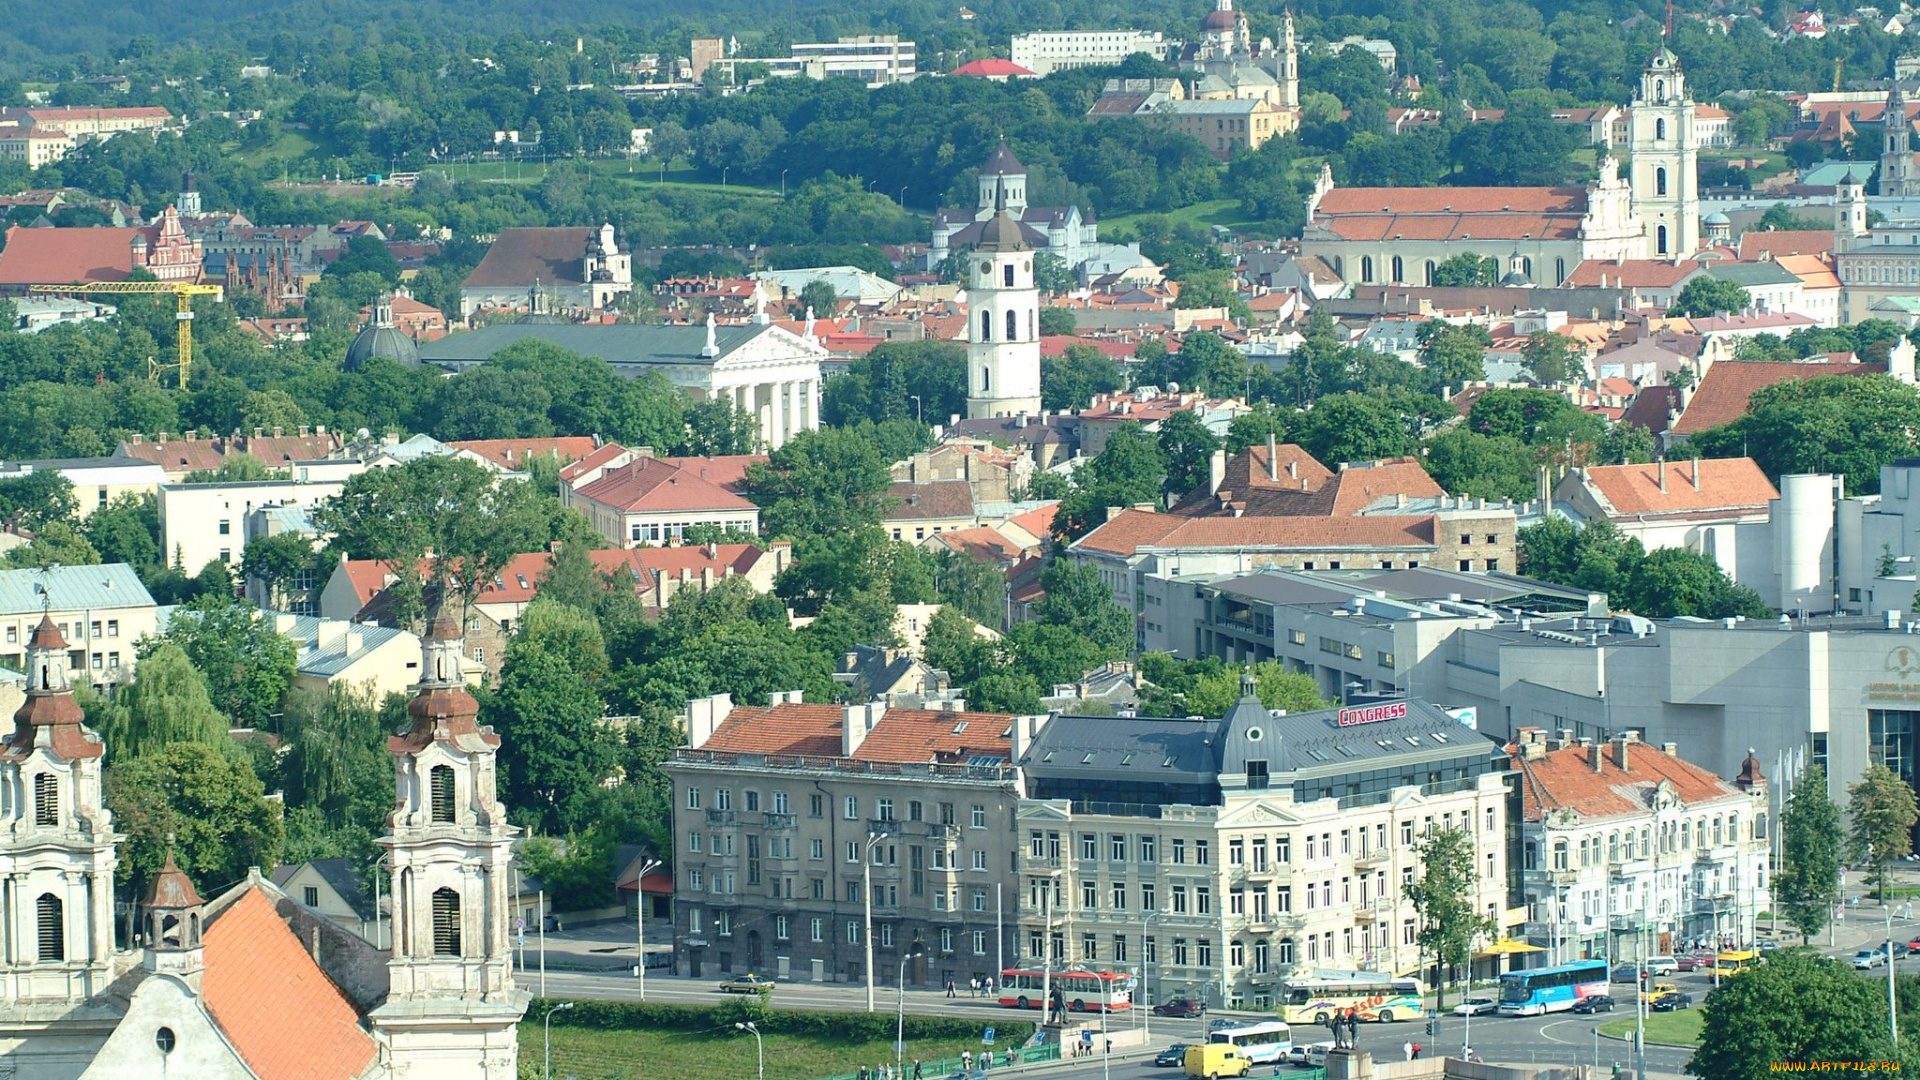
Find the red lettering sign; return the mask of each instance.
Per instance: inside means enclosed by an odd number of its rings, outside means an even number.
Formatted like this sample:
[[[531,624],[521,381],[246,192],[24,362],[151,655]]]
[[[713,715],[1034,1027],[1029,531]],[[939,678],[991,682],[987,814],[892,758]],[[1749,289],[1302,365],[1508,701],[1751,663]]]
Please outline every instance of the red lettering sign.
[[[1353,708],[1341,708],[1337,716],[1337,725],[1343,727],[1353,726],[1388,720],[1404,718],[1408,715],[1408,704],[1404,702],[1399,702]]]

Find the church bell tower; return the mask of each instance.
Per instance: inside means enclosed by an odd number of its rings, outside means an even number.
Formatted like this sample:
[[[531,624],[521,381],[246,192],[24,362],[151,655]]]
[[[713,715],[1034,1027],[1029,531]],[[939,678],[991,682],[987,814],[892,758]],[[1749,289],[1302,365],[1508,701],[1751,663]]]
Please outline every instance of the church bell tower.
[[[996,211],[982,229],[978,245],[971,254],[968,281],[969,336],[968,353],[968,418],[987,418],[1037,414],[1041,411],[1038,316],[1039,292],[1034,272],[1034,253],[1024,237],[1021,225],[1008,209],[1004,184],[996,192]]]
[[[1701,218],[1694,130],[1695,104],[1686,90],[1684,73],[1677,57],[1663,46],[1643,69],[1641,89],[1630,110],[1630,182],[1634,213],[1645,224],[1647,257],[1670,260],[1688,257],[1698,251]]]

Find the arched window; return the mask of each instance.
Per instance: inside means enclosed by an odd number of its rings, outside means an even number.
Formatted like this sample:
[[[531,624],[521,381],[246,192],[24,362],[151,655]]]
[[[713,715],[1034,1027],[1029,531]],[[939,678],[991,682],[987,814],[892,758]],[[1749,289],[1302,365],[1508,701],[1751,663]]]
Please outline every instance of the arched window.
[[[991,311],[982,310],[980,318],[980,338],[982,342],[991,341],[992,325]]]
[[[1010,310],[1006,312],[1006,331],[1005,340],[1012,341],[1017,340],[1019,336],[1018,325],[1018,315],[1016,311]]]
[[[1015,283],[1015,269],[1012,263],[1008,263],[1003,268],[1003,284],[1007,287],[1012,287]]]
[[[451,888],[443,887],[432,893],[432,916],[433,954],[441,956],[461,956],[461,916],[459,895]]]
[[[1396,283],[1404,282],[1404,271],[1403,260],[1401,256],[1396,255],[1392,257],[1391,265],[1392,269],[1392,281]]]
[[[1661,196],[1667,195],[1667,171],[1663,166],[1655,169],[1655,181],[1656,195]]]
[[[1530,257],[1526,257],[1521,260],[1522,275],[1532,282],[1534,275],[1534,268]]]
[[[1669,254],[1668,228],[1664,225],[1659,225],[1656,230],[1656,253],[1663,255]]]
[[[990,368],[983,366],[980,372],[980,390],[984,394],[991,390],[990,375]]]
[[[1363,256],[1361,260],[1361,277],[1362,283],[1372,283],[1373,279],[1373,259],[1369,256]]]
[[[1655,81],[1654,101],[1662,101],[1665,97],[1665,84],[1663,79]],[[1664,121],[1660,121],[1660,137],[1664,138]]]
[[[430,821],[435,824],[455,824],[455,772],[449,765],[441,764],[432,767],[430,771]]]
[[[1753,838],[1757,840],[1768,840],[1768,818],[1765,812],[1756,813],[1753,828]]]
[[[1558,285],[1564,282],[1566,278],[1566,270],[1564,258],[1555,258],[1555,280],[1554,284]]]
[[[1434,260],[1427,260],[1425,264],[1425,286],[1434,288],[1436,281],[1437,268]]]
[[[65,959],[63,906],[61,900],[51,892],[38,897],[36,903],[38,959],[42,961],[61,961]]]
[[[1343,256],[1335,256],[1333,265],[1336,275],[1344,277],[1345,272]]]
[[[36,776],[34,782],[35,799],[34,806],[34,820],[36,825],[53,826],[58,824],[59,781],[57,777],[51,774],[43,773]]]
[[[1662,118],[1658,118],[1655,122],[1655,133],[1656,141],[1664,141],[1667,137],[1666,119]]]

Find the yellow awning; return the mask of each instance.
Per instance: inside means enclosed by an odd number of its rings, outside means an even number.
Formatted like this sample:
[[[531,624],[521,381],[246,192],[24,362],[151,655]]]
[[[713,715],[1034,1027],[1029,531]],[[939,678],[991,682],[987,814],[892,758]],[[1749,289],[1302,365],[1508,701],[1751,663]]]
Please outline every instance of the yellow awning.
[[[1510,939],[1504,939],[1491,945],[1486,949],[1477,954],[1477,957],[1505,956],[1548,951],[1544,947],[1534,946],[1527,943]]]

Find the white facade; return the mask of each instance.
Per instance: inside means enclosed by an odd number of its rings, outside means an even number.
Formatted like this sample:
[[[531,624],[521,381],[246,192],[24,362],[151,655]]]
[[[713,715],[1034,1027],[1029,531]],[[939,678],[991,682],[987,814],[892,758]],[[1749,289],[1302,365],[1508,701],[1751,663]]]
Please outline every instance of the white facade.
[[[113,500],[123,495],[141,495],[155,492],[166,479],[165,471],[157,464],[130,457],[106,457],[102,458],[10,462],[0,463],[0,481],[23,478],[37,472],[56,471],[72,484],[77,507],[77,516],[83,520],[96,510],[104,508]]]
[[[266,507],[289,507],[312,508],[340,493],[349,477],[365,468],[358,460],[314,464],[325,478],[162,485],[158,491],[163,553],[168,563],[182,568],[189,576],[216,559],[238,571],[248,539],[246,524],[249,514]]]
[[[1006,211],[989,223],[985,241],[972,253],[969,277],[968,394],[967,409],[969,419],[1039,414],[1041,410],[1040,377],[1039,293],[1034,272],[1034,253],[1018,238],[1017,225]],[[990,242],[996,226],[1005,225],[1014,242],[998,244]]]
[[[1122,30],[1118,31],[1044,31],[1013,35],[1011,39],[1011,62],[1043,77],[1055,71],[1090,66],[1115,66],[1137,53],[1165,60],[1167,46],[1160,32]]]
[[[1694,138],[1695,104],[1686,92],[1685,78],[1677,58],[1663,47],[1643,70],[1640,94],[1630,112],[1631,181],[1636,215],[1644,222],[1648,241],[1645,253],[1654,258],[1684,256],[1699,250],[1700,210],[1697,174],[1697,146]]]
[[[26,649],[44,613],[51,618],[68,647],[67,670],[71,678],[83,679],[98,689],[130,677],[137,662],[135,647],[140,638],[157,632],[157,607],[131,567],[121,563],[98,566],[0,571],[0,668],[24,672]]]

